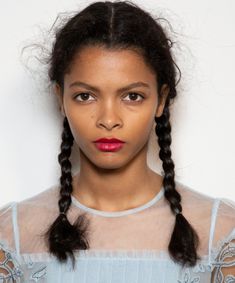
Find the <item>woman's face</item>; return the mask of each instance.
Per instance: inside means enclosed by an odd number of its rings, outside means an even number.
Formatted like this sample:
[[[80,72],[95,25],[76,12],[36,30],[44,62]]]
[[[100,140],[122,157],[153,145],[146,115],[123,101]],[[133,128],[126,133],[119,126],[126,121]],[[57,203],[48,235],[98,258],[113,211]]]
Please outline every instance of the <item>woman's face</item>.
[[[64,92],[57,84],[55,89],[58,96],[62,111],[67,118],[75,141],[79,147],[81,160],[79,162],[88,161],[99,168],[108,169],[115,169],[123,167],[132,160],[139,157],[146,158],[148,140],[154,123],[154,116],[161,116],[166,99],[162,99],[162,103],[158,105],[159,101],[158,98],[156,76],[136,52],[128,50],[116,51],[98,47],[84,47],[75,57],[69,71],[64,78]],[[97,148],[94,141],[101,138],[116,138],[125,142],[122,148],[117,151],[102,151]],[[165,88],[165,98],[167,93]]]

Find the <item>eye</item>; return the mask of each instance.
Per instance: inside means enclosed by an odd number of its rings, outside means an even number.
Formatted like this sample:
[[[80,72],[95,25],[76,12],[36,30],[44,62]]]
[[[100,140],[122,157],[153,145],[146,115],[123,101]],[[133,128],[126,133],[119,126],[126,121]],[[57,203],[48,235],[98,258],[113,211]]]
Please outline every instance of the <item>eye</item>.
[[[129,96],[131,99],[128,101],[140,101],[144,99],[144,96],[134,92],[129,92],[127,96]],[[137,100],[138,96],[142,99]]]
[[[83,92],[78,94],[73,98],[81,102],[89,101],[93,101],[91,100],[89,100],[89,96],[91,96],[91,94],[86,92]],[[135,92],[129,92],[127,96],[126,97],[130,96],[130,99],[126,101],[131,101],[138,102],[144,99],[144,96],[139,94]],[[80,97],[80,99],[77,98]],[[137,98],[139,97],[140,99]]]
[[[82,102],[85,101],[91,101],[87,99],[90,97],[88,96],[92,96],[88,93],[82,92],[84,93],[80,93],[78,94],[73,98],[75,99]],[[78,97],[83,98],[81,99],[77,99]]]

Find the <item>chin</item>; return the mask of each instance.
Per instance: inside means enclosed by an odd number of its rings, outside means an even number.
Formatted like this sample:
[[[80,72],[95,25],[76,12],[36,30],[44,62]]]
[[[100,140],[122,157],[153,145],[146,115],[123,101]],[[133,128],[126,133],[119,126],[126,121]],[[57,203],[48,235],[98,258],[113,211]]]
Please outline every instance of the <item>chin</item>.
[[[128,162],[129,161],[125,158],[124,160],[120,158],[116,158],[113,156],[109,156],[104,157],[98,157],[93,160],[94,156],[90,161],[95,167],[102,169],[109,170],[113,170],[122,169]]]

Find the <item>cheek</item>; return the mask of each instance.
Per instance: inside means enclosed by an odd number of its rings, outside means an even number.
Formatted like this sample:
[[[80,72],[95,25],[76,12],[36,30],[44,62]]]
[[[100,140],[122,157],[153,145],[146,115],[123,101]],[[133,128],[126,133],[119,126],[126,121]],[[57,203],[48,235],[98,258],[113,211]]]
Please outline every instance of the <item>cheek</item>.
[[[89,139],[89,136],[92,136],[92,128],[94,131],[94,115],[87,115],[87,113],[82,112],[78,113],[77,111],[75,112],[70,112],[67,116],[71,131],[76,142],[82,142],[84,136],[85,139]]]
[[[137,136],[138,134],[143,137],[144,136],[148,135],[151,131],[154,123],[155,122],[154,120],[155,112],[150,110],[149,112],[143,113],[138,114],[138,117],[133,117],[128,121],[127,126],[131,132],[136,133]]]
[[[128,127],[126,131],[127,135],[130,147],[128,150],[131,149],[129,152],[130,152],[131,156],[134,156],[144,148],[146,148],[146,146],[151,136],[152,129],[154,122],[154,115],[152,116],[153,115],[142,116],[140,115],[138,120],[134,119],[128,126]]]

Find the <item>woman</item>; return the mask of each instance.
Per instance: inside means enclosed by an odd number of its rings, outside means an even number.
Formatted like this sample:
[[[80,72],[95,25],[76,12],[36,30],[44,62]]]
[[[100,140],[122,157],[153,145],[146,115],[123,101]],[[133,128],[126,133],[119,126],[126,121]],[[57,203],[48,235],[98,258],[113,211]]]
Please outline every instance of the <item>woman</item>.
[[[117,282],[224,282],[233,282],[235,273],[235,205],[231,202],[203,195],[176,181],[170,147],[171,143],[170,106],[177,94],[176,86],[177,66],[174,62],[171,52],[172,43],[159,23],[148,13],[130,2],[106,2],[93,3],[74,16],[58,30],[49,60],[48,78],[54,85],[54,90],[64,119],[61,148],[58,158],[61,168],[60,184],[56,184],[36,196],[18,203],[12,202],[1,209],[0,216],[0,269],[2,282],[32,282]],[[148,143],[153,126],[159,146],[159,156],[162,162],[163,175],[158,174],[149,168],[147,161]],[[80,170],[72,177],[70,157],[74,140],[78,146],[80,154]]]

